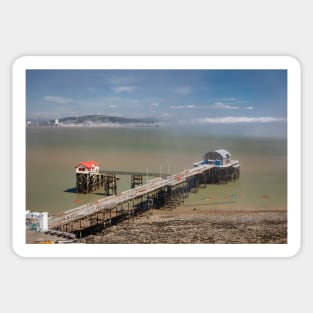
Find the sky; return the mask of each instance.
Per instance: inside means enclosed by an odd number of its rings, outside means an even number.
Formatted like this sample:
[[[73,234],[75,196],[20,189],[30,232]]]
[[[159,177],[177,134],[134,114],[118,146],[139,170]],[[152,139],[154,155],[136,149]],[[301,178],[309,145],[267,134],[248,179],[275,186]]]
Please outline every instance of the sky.
[[[26,119],[54,119],[63,117],[96,114],[115,116],[141,118],[154,118],[165,124],[178,125],[221,125],[248,124],[253,125],[262,124],[263,126],[273,124],[286,125],[287,119],[287,70],[282,70],[27,70],[26,79]]]

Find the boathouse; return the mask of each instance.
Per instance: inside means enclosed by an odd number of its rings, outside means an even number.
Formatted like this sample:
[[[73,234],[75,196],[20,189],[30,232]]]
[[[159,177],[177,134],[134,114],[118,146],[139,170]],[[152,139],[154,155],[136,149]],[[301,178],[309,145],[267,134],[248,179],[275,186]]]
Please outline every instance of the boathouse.
[[[99,188],[103,183],[103,176],[99,174],[100,168],[99,164],[95,161],[84,161],[79,163],[79,164],[75,166],[76,178],[76,189],[78,193],[87,193],[92,192]]]
[[[203,160],[199,162],[193,163],[194,167],[198,167],[204,165],[209,165],[212,167],[212,171],[210,173],[210,177],[207,181],[207,183],[219,184],[220,183],[226,183],[232,181],[238,180],[240,175],[240,165],[238,160],[232,160],[230,152],[224,149],[219,149],[214,151],[208,152],[203,156]]]
[[[81,162],[77,165],[75,166],[76,172],[76,173],[81,174],[98,174],[100,169],[99,164],[95,161],[84,161],[86,162]]]
[[[203,159],[203,163],[206,164],[225,165],[230,164],[231,162],[231,153],[228,151],[224,149],[219,149],[211,152],[207,152],[204,156]]]

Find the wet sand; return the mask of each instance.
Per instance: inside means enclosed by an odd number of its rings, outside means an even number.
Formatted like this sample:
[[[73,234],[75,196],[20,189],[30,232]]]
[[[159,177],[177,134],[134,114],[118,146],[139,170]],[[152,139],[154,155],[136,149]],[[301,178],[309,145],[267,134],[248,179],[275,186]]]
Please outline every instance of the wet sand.
[[[182,206],[172,210],[152,210],[104,230],[100,233],[85,238],[85,243],[128,244],[229,244],[245,244],[249,243],[256,244],[287,244],[287,209],[269,209],[259,210],[253,209],[249,210],[212,208],[207,206]]]

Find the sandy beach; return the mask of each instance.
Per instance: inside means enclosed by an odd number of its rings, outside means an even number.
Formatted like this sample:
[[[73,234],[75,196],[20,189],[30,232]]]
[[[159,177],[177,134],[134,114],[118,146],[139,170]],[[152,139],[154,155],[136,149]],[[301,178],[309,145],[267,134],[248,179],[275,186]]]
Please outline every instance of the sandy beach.
[[[172,210],[151,210],[140,215],[104,230],[100,233],[85,238],[85,243],[130,244],[227,244],[231,243],[236,244],[245,244],[249,243],[256,244],[282,244],[287,243],[287,209],[241,210],[237,208],[229,209],[212,208],[207,206],[182,206]]]

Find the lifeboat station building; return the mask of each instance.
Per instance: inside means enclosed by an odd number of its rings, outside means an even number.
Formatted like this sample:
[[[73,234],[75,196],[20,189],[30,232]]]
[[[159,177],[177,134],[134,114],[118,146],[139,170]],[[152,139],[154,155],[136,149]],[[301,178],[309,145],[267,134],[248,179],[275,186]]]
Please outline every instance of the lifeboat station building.
[[[79,164],[75,166],[76,178],[76,188],[78,193],[88,193],[94,191],[99,188],[99,187],[102,183],[102,177],[99,173],[100,169],[99,163],[95,161],[84,161],[79,163]]]
[[[213,184],[217,183],[226,183],[230,181],[234,181],[239,179],[240,173],[240,166],[239,161],[231,159],[231,153],[224,149],[219,149],[217,150],[208,152],[203,156],[203,160],[194,164],[195,167],[203,165],[208,165],[212,166],[212,171],[209,173],[211,174],[208,182]]]
[[[224,149],[219,149],[211,152],[208,152],[204,155],[203,160],[204,164],[226,165],[227,165],[231,163],[231,153],[228,151]]]

